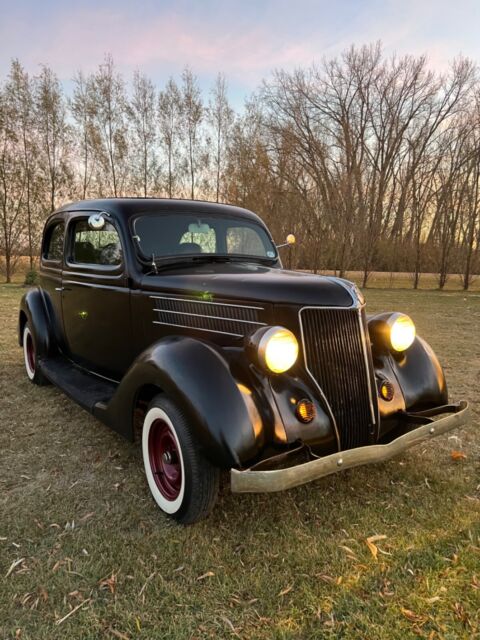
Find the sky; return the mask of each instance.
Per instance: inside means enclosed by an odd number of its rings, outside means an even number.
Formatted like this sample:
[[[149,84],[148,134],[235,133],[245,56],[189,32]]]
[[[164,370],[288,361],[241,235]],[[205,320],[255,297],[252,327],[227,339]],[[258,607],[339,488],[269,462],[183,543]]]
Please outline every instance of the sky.
[[[226,75],[232,102],[238,105],[276,69],[290,69],[321,62],[324,57],[333,57],[353,44],[360,45],[382,41],[386,53],[426,54],[432,67],[443,72],[455,56],[462,54],[480,62],[480,0],[222,0],[135,0],[89,0],[73,2],[66,0],[0,0],[0,80],[5,78],[12,58],[18,58],[30,73],[37,73],[41,64],[50,65],[68,88],[76,71],[80,69],[87,73],[93,71],[108,53],[112,54],[118,68],[127,78],[137,69],[151,77],[160,88],[171,75],[178,77],[187,64],[196,75],[202,88],[207,89],[220,71]]]

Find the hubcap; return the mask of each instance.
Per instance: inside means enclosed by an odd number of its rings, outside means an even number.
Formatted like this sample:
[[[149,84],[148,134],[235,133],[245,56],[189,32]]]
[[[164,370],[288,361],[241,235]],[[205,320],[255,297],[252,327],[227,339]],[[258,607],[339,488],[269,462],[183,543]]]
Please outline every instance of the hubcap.
[[[174,434],[168,424],[163,420],[158,419],[151,426],[148,438],[148,443],[149,459],[154,479],[159,490],[164,498],[171,501],[175,500],[178,496],[180,492],[182,484],[182,471],[181,467],[180,454]]]

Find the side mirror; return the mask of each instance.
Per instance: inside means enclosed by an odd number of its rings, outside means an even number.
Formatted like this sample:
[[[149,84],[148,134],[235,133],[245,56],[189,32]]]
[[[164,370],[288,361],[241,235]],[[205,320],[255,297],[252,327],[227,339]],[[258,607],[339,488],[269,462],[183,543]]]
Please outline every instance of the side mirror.
[[[95,213],[89,216],[88,223],[89,227],[93,230],[102,230],[105,225],[105,220],[104,215],[110,215],[106,212],[98,212],[100,213]]]
[[[280,248],[287,246],[291,246],[295,244],[296,243],[296,239],[294,234],[288,234],[286,238],[286,242],[283,243],[275,246],[277,249]]]

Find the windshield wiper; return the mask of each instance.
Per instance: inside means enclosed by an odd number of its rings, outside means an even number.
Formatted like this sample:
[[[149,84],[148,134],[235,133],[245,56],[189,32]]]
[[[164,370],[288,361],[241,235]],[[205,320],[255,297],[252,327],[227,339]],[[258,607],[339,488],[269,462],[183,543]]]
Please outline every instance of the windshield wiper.
[[[166,270],[194,264],[245,262],[257,262],[261,264],[271,264],[275,262],[275,258],[267,258],[248,256],[242,256],[232,255],[232,256],[213,254],[202,254],[198,255],[185,256],[184,258],[175,257],[169,258],[154,258],[156,267],[155,273]]]

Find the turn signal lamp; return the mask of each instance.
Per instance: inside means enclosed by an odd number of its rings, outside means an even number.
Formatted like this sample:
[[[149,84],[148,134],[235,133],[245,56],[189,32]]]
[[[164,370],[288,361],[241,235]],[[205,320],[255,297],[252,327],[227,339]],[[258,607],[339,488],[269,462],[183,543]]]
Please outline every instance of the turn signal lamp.
[[[304,423],[309,423],[315,418],[316,412],[314,403],[307,399],[302,399],[297,403],[296,410],[296,415],[299,420]]]
[[[380,389],[380,394],[383,399],[387,401],[391,401],[393,399],[394,393],[394,389],[393,384],[389,381],[385,380],[381,382]]]

